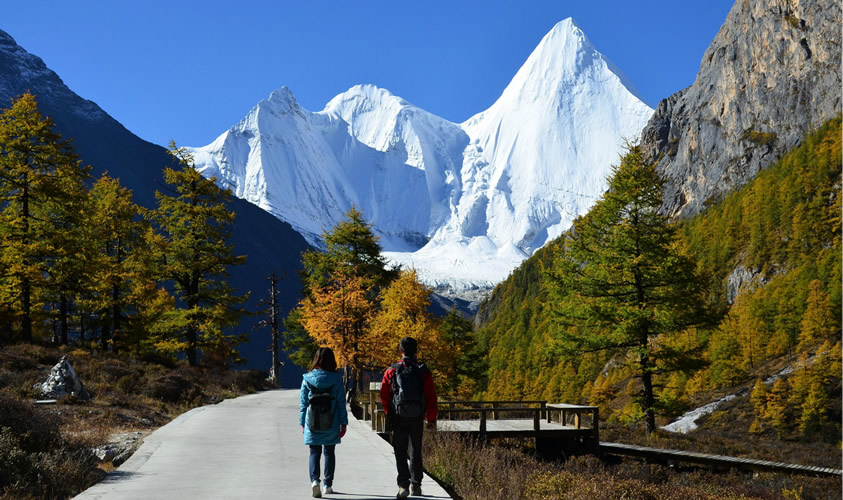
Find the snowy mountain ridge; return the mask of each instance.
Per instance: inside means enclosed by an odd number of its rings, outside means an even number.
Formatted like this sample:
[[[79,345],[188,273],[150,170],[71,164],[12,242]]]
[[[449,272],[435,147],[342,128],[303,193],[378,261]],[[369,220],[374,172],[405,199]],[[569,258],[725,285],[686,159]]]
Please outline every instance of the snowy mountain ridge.
[[[440,290],[462,291],[488,288],[502,280],[528,256],[567,229],[576,216],[585,212],[602,193],[612,164],[616,163],[625,138],[636,138],[653,112],[638,96],[621,72],[595,48],[571,18],[561,21],[545,36],[492,107],[459,124],[440,118],[379,87],[359,84],[332,99],[320,112],[304,110],[285,86],[256,105],[245,118],[205,147],[193,148],[197,167],[207,177],[215,176],[221,185],[231,187],[235,195],[259,206],[289,223],[312,243],[318,244],[321,233],[338,223],[350,206],[357,206],[373,226],[390,261],[416,268],[424,282]]]

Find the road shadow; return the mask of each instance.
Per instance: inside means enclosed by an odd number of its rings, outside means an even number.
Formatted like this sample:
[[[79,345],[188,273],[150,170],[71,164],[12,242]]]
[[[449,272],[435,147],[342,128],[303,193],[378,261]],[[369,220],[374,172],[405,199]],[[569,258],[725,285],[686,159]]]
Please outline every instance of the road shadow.
[[[339,492],[335,491],[330,494],[323,494],[322,498],[326,498],[328,499],[336,497],[342,498],[345,497],[353,498],[356,500],[378,500],[387,498],[394,499],[396,495],[378,495],[364,494],[349,492]],[[437,499],[448,500],[452,497],[432,495],[411,496],[410,498],[423,498],[435,500]]]

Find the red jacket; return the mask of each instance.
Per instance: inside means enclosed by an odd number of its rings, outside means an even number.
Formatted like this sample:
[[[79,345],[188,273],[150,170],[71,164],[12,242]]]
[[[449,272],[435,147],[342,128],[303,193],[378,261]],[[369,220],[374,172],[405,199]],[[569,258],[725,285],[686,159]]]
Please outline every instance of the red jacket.
[[[431,372],[422,364],[421,376],[423,385],[425,404],[424,418],[429,422],[436,422],[438,414],[437,398],[434,386]],[[395,367],[391,366],[384,375],[380,392],[381,401],[385,413],[389,414],[391,408],[393,379],[395,375]],[[403,363],[410,358],[405,358],[398,362]]]

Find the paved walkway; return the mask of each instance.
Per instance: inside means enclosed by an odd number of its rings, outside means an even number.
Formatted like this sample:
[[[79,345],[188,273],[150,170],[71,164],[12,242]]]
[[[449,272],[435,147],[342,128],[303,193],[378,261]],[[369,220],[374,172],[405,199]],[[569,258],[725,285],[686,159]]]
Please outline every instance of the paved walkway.
[[[312,498],[308,473],[308,449],[303,443],[298,420],[298,390],[276,390],[246,396],[191,410],[149,435],[133,456],[104,480],[76,497],[80,499],[271,499],[297,500]],[[334,484],[336,493],[322,497],[348,500],[394,498],[397,491],[395,462],[391,446],[372,432],[366,423],[356,421],[349,413],[350,424],[346,435],[336,450],[337,463]],[[452,498],[434,481],[426,476],[421,487],[425,498],[436,499]]]

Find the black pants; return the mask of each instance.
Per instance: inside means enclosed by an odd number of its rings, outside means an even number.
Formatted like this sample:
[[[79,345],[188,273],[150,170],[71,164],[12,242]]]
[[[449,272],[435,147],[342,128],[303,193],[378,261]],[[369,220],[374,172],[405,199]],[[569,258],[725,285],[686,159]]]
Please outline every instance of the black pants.
[[[398,486],[408,488],[410,484],[421,485],[423,474],[422,447],[423,433],[423,418],[417,418],[409,419],[395,416],[392,421],[393,429],[392,440],[398,473],[397,480]],[[408,444],[409,446],[409,458],[408,455]]]

